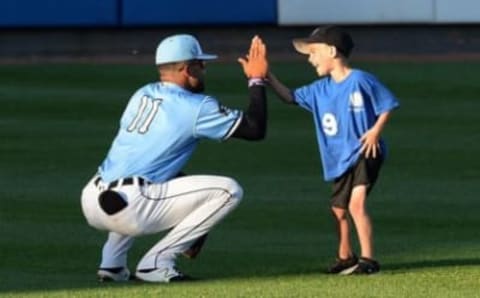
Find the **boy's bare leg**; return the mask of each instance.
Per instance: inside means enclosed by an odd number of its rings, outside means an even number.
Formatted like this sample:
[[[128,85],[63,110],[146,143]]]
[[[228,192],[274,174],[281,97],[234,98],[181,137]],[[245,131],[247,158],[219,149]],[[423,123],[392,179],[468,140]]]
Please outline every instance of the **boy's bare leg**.
[[[350,230],[348,214],[347,210],[340,208],[336,207],[332,207],[332,212],[336,222],[337,226],[337,232],[339,244],[338,249],[338,257],[341,259],[346,259],[352,256],[352,252],[350,240]]]
[[[355,224],[360,244],[361,250],[361,256],[366,258],[373,259],[373,244],[372,223],[369,215],[368,215],[366,207],[367,189],[366,185],[358,185],[353,188],[352,193],[351,199],[349,205],[349,211],[352,218]]]

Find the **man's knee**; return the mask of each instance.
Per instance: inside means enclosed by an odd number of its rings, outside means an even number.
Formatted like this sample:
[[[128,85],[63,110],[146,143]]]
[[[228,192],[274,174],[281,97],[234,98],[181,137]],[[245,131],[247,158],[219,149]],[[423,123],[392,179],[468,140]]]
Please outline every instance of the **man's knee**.
[[[238,204],[241,200],[243,197],[243,189],[236,180],[233,179],[228,177],[225,177],[223,188],[228,194],[230,200],[234,201]]]
[[[237,200],[241,200],[243,197],[244,192],[243,189],[240,185],[236,180],[230,178],[230,192],[234,198],[235,197]]]

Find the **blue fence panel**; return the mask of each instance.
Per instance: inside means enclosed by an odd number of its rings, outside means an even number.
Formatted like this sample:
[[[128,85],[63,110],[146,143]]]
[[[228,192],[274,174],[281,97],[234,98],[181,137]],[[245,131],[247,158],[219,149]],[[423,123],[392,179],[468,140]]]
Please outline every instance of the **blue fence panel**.
[[[47,27],[70,26],[116,26],[119,22],[119,0],[79,0],[75,1],[71,0],[2,0],[0,3],[0,26],[5,27]]]
[[[244,24],[277,24],[277,0],[240,0],[236,1],[222,0],[175,0],[171,1],[151,0],[122,0],[122,26],[163,25],[216,25],[235,24],[239,25]]]

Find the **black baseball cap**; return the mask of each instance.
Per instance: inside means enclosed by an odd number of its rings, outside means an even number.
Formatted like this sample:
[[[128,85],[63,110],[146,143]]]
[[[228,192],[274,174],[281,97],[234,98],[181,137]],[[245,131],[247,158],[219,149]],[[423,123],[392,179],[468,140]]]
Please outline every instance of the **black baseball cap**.
[[[353,49],[354,45],[353,41],[350,35],[344,30],[338,26],[330,25],[332,26],[318,27],[311,33],[309,37],[303,38],[299,38],[293,39],[293,45],[297,51],[303,54],[309,54],[308,52],[307,45],[313,43],[324,43],[336,47],[338,51],[346,57],[348,57]]]

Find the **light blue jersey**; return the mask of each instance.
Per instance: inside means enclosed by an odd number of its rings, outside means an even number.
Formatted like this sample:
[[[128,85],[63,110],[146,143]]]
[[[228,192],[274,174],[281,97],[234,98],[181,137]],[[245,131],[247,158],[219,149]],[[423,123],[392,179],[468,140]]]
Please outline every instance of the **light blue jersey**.
[[[193,153],[200,139],[205,138],[216,140],[224,140],[231,136],[241,121],[242,115],[241,110],[231,110],[221,106],[217,100],[203,94],[192,93],[172,83],[155,82],[147,85],[138,90],[131,98],[121,118],[119,130],[113,142],[106,158],[99,168],[99,172],[104,182],[110,182],[123,178],[134,176],[140,176],[152,182],[163,182],[173,177],[180,172]]]
[[[353,70],[343,82],[337,83],[329,76],[316,81],[309,85],[294,90],[294,100],[302,107],[312,112],[323,166],[324,177],[327,182],[340,176],[359,159],[360,151],[362,145],[360,141],[361,136],[375,124],[379,115],[396,108],[399,104],[394,95],[372,75],[366,72],[358,70]],[[386,146],[383,140],[380,140],[381,152],[386,154]]]

